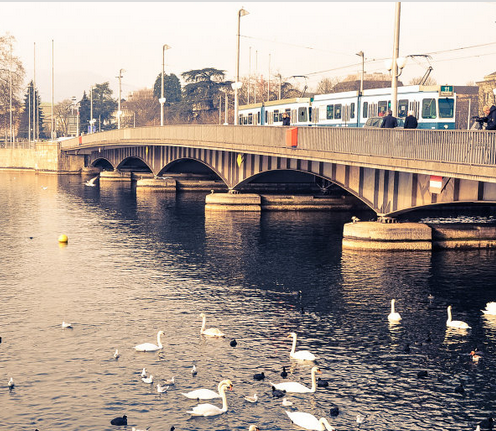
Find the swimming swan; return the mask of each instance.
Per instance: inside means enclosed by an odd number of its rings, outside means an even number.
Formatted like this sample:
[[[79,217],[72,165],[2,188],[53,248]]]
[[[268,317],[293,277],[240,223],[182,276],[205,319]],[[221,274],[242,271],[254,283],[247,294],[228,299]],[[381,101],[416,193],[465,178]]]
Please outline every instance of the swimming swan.
[[[160,338],[164,333],[164,331],[158,331],[157,336],[157,345],[156,345],[152,343],[145,343],[135,346],[135,350],[140,351],[147,352],[151,352],[159,350],[163,348]]]
[[[489,302],[486,304],[486,308],[485,310],[481,310],[484,314],[489,315],[496,315],[496,302]]]
[[[448,318],[446,322],[447,327],[465,329],[470,329],[471,327],[466,323],[462,321],[452,320],[451,309],[451,304],[447,309],[448,314]]]
[[[296,333],[293,332],[288,335],[288,337],[293,337],[293,341],[292,348],[290,354],[290,358],[301,360],[314,361],[317,357],[310,352],[311,351],[306,351],[302,350],[302,351],[295,352],[297,337]]]
[[[181,393],[188,398],[200,400],[206,400],[216,398],[221,398],[220,392],[221,386],[232,383],[229,380],[222,380],[218,385],[218,392],[208,389],[199,389],[186,393]]]
[[[201,315],[199,316],[203,318],[202,328],[201,326],[200,334],[212,337],[224,337],[225,335],[224,333],[217,328],[213,328],[205,329],[206,321],[206,315],[203,313],[199,314]]]
[[[226,389],[232,390],[233,386],[231,380],[223,381],[219,388],[219,392],[223,402],[222,409],[214,405],[206,403],[207,404],[199,404],[191,410],[186,412],[194,416],[215,416],[227,412],[227,406]]]
[[[397,322],[401,320],[402,319],[399,313],[395,312],[395,299],[392,299],[391,302],[391,311],[389,315],[388,316],[388,320],[391,322]]]
[[[309,430],[326,431],[333,431],[336,429],[330,425],[326,418],[317,419],[316,417],[308,413],[302,412],[295,412],[285,411],[291,421],[296,425],[303,428]]]
[[[277,384],[270,384],[278,390],[283,390],[287,392],[300,393],[314,393],[317,387],[316,376],[316,372],[321,373],[319,367],[315,366],[311,369],[311,374],[312,384],[311,389],[297,382],[284,382]]]

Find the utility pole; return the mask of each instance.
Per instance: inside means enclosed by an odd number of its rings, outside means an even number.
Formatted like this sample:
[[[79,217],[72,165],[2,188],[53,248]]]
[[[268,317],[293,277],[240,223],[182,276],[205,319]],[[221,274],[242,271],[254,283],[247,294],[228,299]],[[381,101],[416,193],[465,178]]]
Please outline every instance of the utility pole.
[[[394,43],[393,51],[392,72],[392,85],[391,108],[393,116],[397,116],[397,104],[398,82],[398,66],[397,61],[399,54],[399,47],[400,25],[400,19],[401,3],[397,1],[395,8],[395,20]]]
[[[118,129],[122,128],[121,127],[121,117],[122,113],[121,108],[121,86],[122,72],[126,71],[124,69],[120,69],[119,72],[119,76],[117,77],[119,80],[119,84],[118,103],[118,110],[117,114],[118,118]]]

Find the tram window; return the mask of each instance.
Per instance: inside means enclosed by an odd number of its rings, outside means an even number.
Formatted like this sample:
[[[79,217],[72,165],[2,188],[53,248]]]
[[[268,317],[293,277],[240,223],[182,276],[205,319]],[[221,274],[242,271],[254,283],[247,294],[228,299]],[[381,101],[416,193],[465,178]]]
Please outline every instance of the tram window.
[[[305,107],[302,107],[298,108],[298,122],[307,122],[308,117],[307,114],[307,108]]]
[[[363,104],[362,115],[363,118],[367,118],[368,116],[368,102],[364,102]]]
[[[248,115],[248,124],[251,125],[253,124],[253,115],[254,114],[250,113]]]
[[[334,117],[334,105],[327,105],[326,110],[327,111],[326,118],[329,119],[333,119]]]
[[[341,119],[342,106],[341,104],[337,104],[335,105],[334,106],[334,118],[337,119]]]
[[[355,103],[351,103],[350,110],[350,118],[355,118]]]
[[[438,104],[439,102],[439,117],[442,118],[453,118],[454,114],[454,99],[450,99],[447,98],[443,99],[439,99]]]
[[[406,99],[401,99],[403,100],[399,100],[398,107],[398,117],[403,118],[405,118],[407,114],[408,108],[408,100]]]
[[[431,98],[427,99],[423,99],[422,102],[422,118],[431,119],[437,118],[436,117],[436,106],[435,99]]]
[[[278,122],[279,120],[279,111],[277,110],[276,109],[273,113],[273,120],[274,122]]]
[[[268,124],[268,111],[265,111],[265,117],[264,124]]]
[[[378,104],[378,115],[381,116],[385,116],[388,109],[387,105],[388,107],[387,101],[379,101]]]
[[[312,120],[312,107],[309,107],[308,109],[309,117],[308,121],[311,122]]]

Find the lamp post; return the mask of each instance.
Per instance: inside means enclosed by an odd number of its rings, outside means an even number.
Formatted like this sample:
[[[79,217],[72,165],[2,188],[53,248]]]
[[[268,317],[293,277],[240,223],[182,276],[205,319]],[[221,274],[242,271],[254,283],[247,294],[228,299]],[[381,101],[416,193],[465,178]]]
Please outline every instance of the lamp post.
[[[126,71],[124,69],[120,69],[119,72],[119,76],[117,77],[119,80],[119,86],[118,105],[118,110],[117,114],[118,118],[118,129],[120,129],[121,121],[121,117],[122,113],[121,108],[121,86],[122,72]]]
[[[94,131],[94,124],[96,121],[97,120],[93,118],[93,91],[94,87],[92,86],[91,85],[90,94],[90,121],[89,119],[91,133],[95,132]]]
[[[360,83],[360,95],[364,94],[363,93],[364,87],[364,52],[362,51],[361,51],[355,55],[362,57],[362,60],[361,74]]]
[[[235,102],[234,125],[238,125],[238,91],[241,87],[241,83],[239,81],[239,73],[240,51],[240,21],[241,17],[249,14],[249,12],[242,8],[238,11],[237,34],[237,47],[236,70],[236,82],[232,85],[234,90]]]
[[[392,72],[392,92],[391,109],[394,116],[397,116],[397,102],[398,72],[398,63],[397,61],[399,53],[399,44],[400,22],[400,17],[401,3],[397,1],[395,8],[395,20],[394,43],[393,51]]]
[[[164,104],[166,100],[164,96],[164,78],[165,58],[165,50],[172,48],[166,44],[164,44],[163,47],[163,59],[162,64],[161,85],[161,97],[159,100],[161,107],[161,126],[165,125],[164,124]]]

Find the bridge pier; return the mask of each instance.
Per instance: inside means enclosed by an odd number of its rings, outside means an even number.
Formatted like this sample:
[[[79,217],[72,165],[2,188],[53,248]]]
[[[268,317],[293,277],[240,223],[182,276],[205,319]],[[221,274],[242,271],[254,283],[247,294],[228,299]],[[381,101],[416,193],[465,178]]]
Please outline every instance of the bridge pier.
[[[244,194],[234,193],[211,193],[206,195],[205,202],[206,203],[205,208],[206,211],[234,211],[257,212],[261,212],[262,206],[262,200],[260,195],[249,193]]]
[[[141,190],[156,191],[166,191],[170,192],[171,191],[175,192],[177,187],[176,180],[172,178],[156,177],[158,178],[146,178],[138,179],[135,186]]]
[[[100,174],[100,181],[126,182],[130,182],[132,177],[132,173],[130,172],[118,171],[120,170],[115,170],[113,171],[102,171]]]

